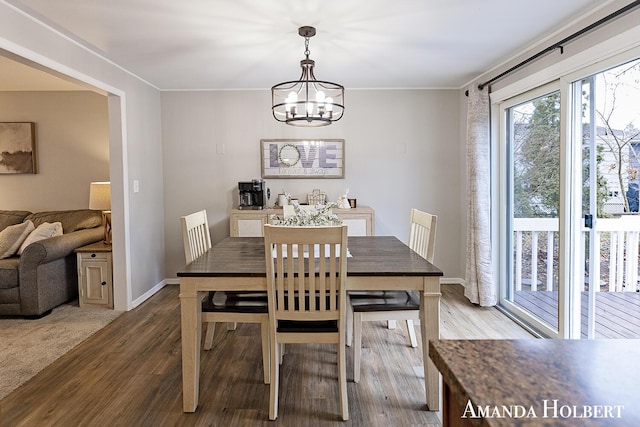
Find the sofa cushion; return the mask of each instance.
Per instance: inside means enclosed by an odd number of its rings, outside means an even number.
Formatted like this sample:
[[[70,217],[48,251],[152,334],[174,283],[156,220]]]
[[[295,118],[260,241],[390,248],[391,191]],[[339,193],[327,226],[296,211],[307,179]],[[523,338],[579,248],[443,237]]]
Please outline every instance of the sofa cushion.
[[[40,212],[29,215],[26,219],[32,221],[36,227],[45,222],[61,222],[63,227],[63,231],[65,234],[84,229],[93,228],[102,225],[102,211],[85,209],[83,210],[51,211]]]
[[[27,216],[32,213],[28,211],[12,210],[0,210],[0,231],[11,225],[22,223]]]
[[[16,254],[22,243],[35,228],[31,221],[28,220],[20,224],[11,225],[0,232],[0,259],[4,259]]]
[[[58,236],[63,234],[62,224],[59,222],[52,223],[44,222],[32,231],[23,242],[18,250],[17,254],[22,256],[22,253],[26,247],[35,242],[46,239],[51,237]]]
[[[18,270],[20,259],[19,257],[13,257],[9,258],[0,260],[0,289],[9,289],[13,288],[18,287]]]

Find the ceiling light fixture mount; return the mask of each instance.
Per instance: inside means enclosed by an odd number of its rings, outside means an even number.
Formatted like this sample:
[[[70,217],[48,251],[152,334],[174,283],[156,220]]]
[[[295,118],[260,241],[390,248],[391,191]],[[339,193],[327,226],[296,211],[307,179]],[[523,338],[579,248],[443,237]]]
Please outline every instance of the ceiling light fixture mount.
[[[277,121],[284,122],[290,125],[308,127],[325,126],[341,119],[344,112],[344,86],[335,83],[317,80],[314,74],[315,61],[309,59],[309,39],[316,35],[316,28],[309,26],[299,27],[298,34],[305,39],[305,58],[299,62],[303,72],[298,80],[280,83],[272,87],[272,114]]]

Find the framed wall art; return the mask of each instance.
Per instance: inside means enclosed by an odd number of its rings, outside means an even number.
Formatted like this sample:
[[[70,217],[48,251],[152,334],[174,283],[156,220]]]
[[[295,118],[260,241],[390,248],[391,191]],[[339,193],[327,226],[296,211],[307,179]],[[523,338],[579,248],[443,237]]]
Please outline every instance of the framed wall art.
[[[344,139],[261,139],[261,170],[263,178],[344,178]]]
[[[35,123],[31,122],[0,122],[0,174],[32,174],[36,173],[35,132]]]

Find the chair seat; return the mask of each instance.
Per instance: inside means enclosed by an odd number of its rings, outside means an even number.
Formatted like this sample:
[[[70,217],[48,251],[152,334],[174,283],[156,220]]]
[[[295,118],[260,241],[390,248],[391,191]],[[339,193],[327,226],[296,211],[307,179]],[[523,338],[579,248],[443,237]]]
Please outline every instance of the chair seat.
[[[250,291],[242,292],[235,291],[231,292],[227,291],[211,291],[202,304],[202,312],[224,312],[247,313],[268,313],[268,301],[266,292],[254,292]]]
[[[409,310],[419,310],[420,306],[420,301],[419,294],[414,291],[371,291],[369,292],[349,292],[350,302],[354,312],[396,311]]]
[[[336,320],[324,321],[302,321],[280,320],[278,323],[277,332],[282,333],[296,333],[300,332],[305,333],[318,333],[329,332],[338,333],[338,325]]]

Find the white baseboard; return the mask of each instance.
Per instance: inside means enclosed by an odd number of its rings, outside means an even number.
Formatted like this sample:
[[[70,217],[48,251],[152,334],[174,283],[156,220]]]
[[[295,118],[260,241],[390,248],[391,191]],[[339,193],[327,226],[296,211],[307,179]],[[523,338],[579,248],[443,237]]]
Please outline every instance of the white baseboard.
[[[132,305],[131,309],[135,308],[144,302],[151,297],[156,293],[162,289],[165,285],[169,284],[167,280],[174,280],[172,279],[166,279],[156,285],[141,296],[133,301],[132,300]]]
[[[445,277],[441,278],[440,285],[456,284],[463,285],[461,286],[465,287],[465,283],[464,279],[460,278],[449,278]]]

